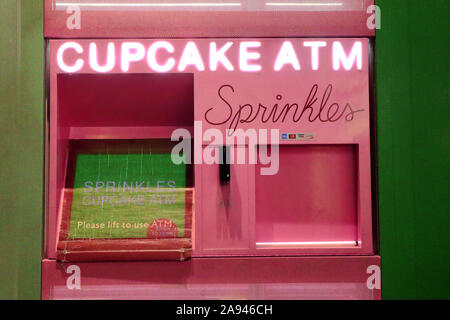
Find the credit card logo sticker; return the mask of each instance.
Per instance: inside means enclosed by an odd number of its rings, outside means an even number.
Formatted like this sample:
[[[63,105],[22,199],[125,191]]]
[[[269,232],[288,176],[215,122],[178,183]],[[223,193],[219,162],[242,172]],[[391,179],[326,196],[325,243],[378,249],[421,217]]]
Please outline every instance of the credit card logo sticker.
[[[315,134],[311,133],[282,133],[281,136],[281,140],[311,140],[315,139]]]

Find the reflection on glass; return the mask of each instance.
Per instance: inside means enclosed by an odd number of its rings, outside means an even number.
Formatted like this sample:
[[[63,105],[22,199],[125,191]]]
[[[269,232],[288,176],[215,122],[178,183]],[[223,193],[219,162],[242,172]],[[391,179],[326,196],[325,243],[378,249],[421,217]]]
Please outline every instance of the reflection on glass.
[[[121,10],[130,10],[139,11],[143,10],[158,11],[318,11],[355,10],[364,10],[366,0],[299,0],[293,1],[281,0],[277,1],[251,0],[52,0],[52,8],[58,10],[65,10],[69,7],[73,6],[77,6],[84,10],[108,10],[112,11]]]
[[[190,234],[191,204],[191,186],[190,172],[185,164],[177,165],[172,162],[170,153],[173,142],[162,139],[121,141],[117,140],[78,140],[72,142],[73,155],[70,161],[69,180],[65,196],[64,221],[68,228],[68,239],[157,239],[182,238]]]
[[[213,1],[203,0],[124,0],[62,0],[64,1],[54,0],[54,8],[57,10],[64,10],[71,6],[77,6],[84,10],[130,10],[139,11],[143,10],[160,11],[203,11],[210,10],[221,11],[242,10],[243,1],[223,1],[217,0]]]

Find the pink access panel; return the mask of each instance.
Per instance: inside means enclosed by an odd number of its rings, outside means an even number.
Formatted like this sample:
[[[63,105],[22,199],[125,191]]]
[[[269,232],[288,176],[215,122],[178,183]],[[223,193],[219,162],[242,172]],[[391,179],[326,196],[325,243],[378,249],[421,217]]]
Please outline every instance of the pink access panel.
[[[252,44],[263,48],[260,59],[260,70],[253,72],[237,72],[204,73],[195,75],[195,120],[202,124],[202,130],[214,136],[203,135],[203,153],[214,147],[215,135],[207,130],[220,130],[225,144],[230,143],[232,162],[228,184],[220,183],[218,165],[197,165],[195,173],[196,189],[195,241],[194,256],[208,256],[249,255],[253,256],[280,255],[361,255],[373,253],[371,192],[368,48],[368,39],[269,39]],[[271,159],[267,165],[261,163],[265,154],[268,149]],[[239,163],[237,159],[240,150],[249,157]],[[350,60],[338,58],[343,51]],[[243,138],[230,139],[231,132]],[[256,145],[248,141],[258,135]],[[229,54],[232,60],[242,59]]]

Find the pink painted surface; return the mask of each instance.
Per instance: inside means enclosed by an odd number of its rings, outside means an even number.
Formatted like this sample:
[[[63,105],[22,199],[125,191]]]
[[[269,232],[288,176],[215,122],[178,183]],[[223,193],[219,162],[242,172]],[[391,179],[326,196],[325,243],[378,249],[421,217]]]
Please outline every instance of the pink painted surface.
[[[278,174],[271,176],[263,176],[256,173],[256,220],[256,243],[341,241],[352,242],[354,246],[358,240],[357,235],[357,206],[356,149],[354,145],[337,145],[303,146],[283,145],[280,149],[280,168]],[[262,165],[256,165],[257,171]]]
[[[129,126],[131,127],[123,126],[119,127],[111,126],[87,127],[71,127],[70,132],[70,139],[161,139],[170,137],[173,131],[179,128],[179,126],[159,126],[143,127]],[[186,129],[193,135],[193,127],[183,126]]]
[[[298,257],[230,258],[226,259],[198,258],[183,262],[155,262],[77,263],[81,273],[81,290],[68,289],[66,285],[70,274],[65,271],[71,264],[62,265],[53,260],[42,260],[42,299],[49,299],[365,299],[369,300],[381,298],[381,289],[368,289],[367,280],[372,273],[367,271],[370,266],[380,266],[380,256],[344,256],[342,257]]]
[[[199,193],[197,199],[200,199],[202,209],[198,208],[199,215],[196,216],[196,236],[198,236],[194,252],[201,252],[205,255],[215,255],[219,253],[226,255],[248,255],[251,247],[253,248],[251,230],[255,228],[250,219],[250,204],[248,166],[244,164],[231,166],[230,170],[231,178],[230,183],[226,185],[221,185],[219,177],[219,165],[217,164],[198,166],[198,171],[202,172],[200,180],[196,180],[196,186],[200,187]],[[198,230],[208,230],[205,232],[198,232]]]
[[[189,12],[176,10],[168,11],[162,11],[157,8],[91,7],[81,7],[81,29],[68,29],[67,22],[72,13],[66,13],[67,7],[59,7],[55,5],[63,1],[53,0],[45,0],[45,37],[50,38],[147,38],[214,37],[255,37],[344,36],[362,37],[375,35],[375,30],[367,28],[367,21],[371,14],[367,12],[367,8],[374,4],[374,0],[346,0],[334,1],[342,4],[342,6],[320,7],[297,7],[295,11],[288,11],[286,7],[276,9],[264,6],[264,1],[258,1],[253,6],[247,5],[247,0],[235,1],[243,3],[241,7],[231,10],[225,8],[201,11],[190,8]],[[98,2],[97,0],[75,0],[70,3],[87,3]],[[131,2],[143,2],[141,1],[127,1]]]
[[[270,239],[266,220],[259,228],[255,225],[257,217],[270,218],[270,214],[261,210],[266,200],[257,194],[261,193],[258,166],[253,165],[231,166],[232,180],[228,187],[218,186],[218,171],[216,166],[195,165],[195,187],[194,256],[323,255],[356,255],[373,254],[372,238],[369,110],[368,39],[259,39],[261,56],[257,62],[263,67],[261,72],[239,72],[239,45],[242,39],[195,40],[202,58],[208,56],[210,41],[216,41],[220,47],[227,42],[234,42],[228,56],[236,71],[228,71],[220,65],[217,71],[210,71],[208,61],[205,60],[206,71],[198,71],[194,66],[188,66],[185,77],[193,78],[194,88],[189,80],[172,81],[171,74],[155,75],[149,67],[145,58],[131,64],[127,75],[120,68],[120,46],[125,42],[135,41],[147,48],[156,40],[78,40],[84,52],[76,55],[74,50],[67,51],[63,57],[66,64],[72,66],[77,59],[84,59],[84,64],[77,75],[57,76],[64,73],[56,64],[58,48],[66,41],[56,40],[50,41],[50,160],[48,242],[47,257],[54,259],[56,255],[56,239],[61,192],[65,177],[68,139],[73,138],[150,138],[168,134],[173,127],[181,126],[192,130],[192,120],[202,121],[203,129],[217,128],[223,131],[230,126],[231,120],[220,126],[205,122],[205,114],[211,109],[209,119],[218,123],[241,108],[241,120],[256,116],[253,122],[239,121],[239,129],[279,129],[281,133],[314,133],[315,139],[307,141],[280,141],[281,145],[305,146],[338,144],[355,146],[355,163],[350,162],[348,152],[336,155],[335,160],[345,168],[341,176],[331,169],[327,172],[335,175],[327,190],[338,183],[349,186],[355,175],[356,200],[351,190],[342,194],[338,217],[325,219],[331,224],[340,223],[341,231],[324,233],[320,241],[325,242],[335,239],[357,239],[358,245],[301,246],[285,248],[257,248],[256,243],[261,239]],[[303,106],[309,102],[310,107],[300,122],[293,121],[291,115],[284,121],[266,121],[255,115],[259,104],[273,109],[274,104]],[[348,53],[356,42],[362,43],[362,65],[359,70],[355,65],[350,71],[333,69],[333,41],[339,41]],[[115,43],[117,60],[111,71],[112,75],[97,75],[88,62],[90,42],[95,42],[102,57],[105,53],[108,42]],[[284,40],[293,42],[302,70],[295,70],[288,64],[279,72],[274,72],[274,62]],[[317,71],[312,68],[310,48],[304,47],[304,41],[324,40],[328,45],[320,50],[320,66]],[[292,159],[297,159],[298,154],[284,156],[282,152],[283,175],[277,179],[277,183],[292,183],[290,172],[297,170]],[[347,109],[347,105],[360,112],[352,114],[352,121],[346,121],[344,114],[339,120],[322,118]],[[189,40],[170,40],[175,49],[173,56],[178,63],[182,51]],[[298,230],[291,229],[283,240],[299,241]],[[296,209],[298,204],[286,202],[282,216]],[[305,203],[321,200],[323,195],[310,193],[311,197]],[[309,232],[309,239],[316,239],[314,232],[315,225]],[[277,197],[283,196],[280,189],[274,189]],[[316,87],[314,103],[310,93]],[[311,112],[314,121],[305,120]],[[318,154],[308,153],[307,157],[314,158]],[[176,67],[170,72],[180,75]],[[347,223],[354,218],[358,221],[354,224]],[[227,86],[223,92],[219,91],[223,84]],[[325,221],[309,217],[310,221]],[[311,182],[314,176],[305,176]],[[328,201],[327,214],[331,214]],[[323,110],[323,117],[317,115]]]
[[[165,126],[180,127],[193,124],[193,74],[173,74],[169,75],[152,73],[154,74],[88,74],[59,74],[58,79],[58,102],[61,116],[64,120],[64,126],[73,127],[152,127]]]

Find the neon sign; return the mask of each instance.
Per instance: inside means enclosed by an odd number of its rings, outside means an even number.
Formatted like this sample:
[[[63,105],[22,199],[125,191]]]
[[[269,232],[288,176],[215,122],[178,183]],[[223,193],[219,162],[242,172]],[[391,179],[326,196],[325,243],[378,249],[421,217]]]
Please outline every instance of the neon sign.
[[[270,65],[271,69],[276,72],[287,70],[298,71],[305,67],[317,72],[322,66],[324,59],[331,57],[331,61],[325,64],[332,70],[337,71],[363,70],[363,46],[361,41],[355,40],[351,46],[344,47],[340,40],[287,40],[280,43],[276,56],[264,49],[265,41],[228,41],[220,45],[215,41],[178,41],[157,40],[150,43],[139,41],[108,42],[106,46],[91,40],[87,45],[72,41],[62,43],[57,50],[57,64],[61,71],[69,73],[76,73],[88,66],[92,71],[102,73],[111,72],[118,66],[123,73],[129,72],[133,65],[139,63],[145,63],[151,71],[159,73],[172,72],[234,71],[238,69],[242,72],[259,72]],[[199,50],[199,44],[203,45],[208,43],[207,50]],[[180,47],[180,42],[184,43]],[[263,59],[267,60],[263,64]]]

